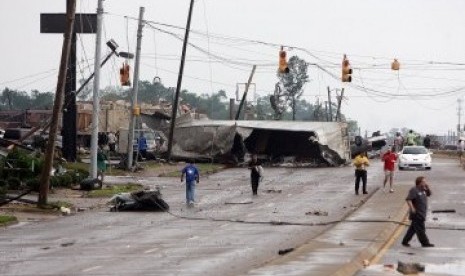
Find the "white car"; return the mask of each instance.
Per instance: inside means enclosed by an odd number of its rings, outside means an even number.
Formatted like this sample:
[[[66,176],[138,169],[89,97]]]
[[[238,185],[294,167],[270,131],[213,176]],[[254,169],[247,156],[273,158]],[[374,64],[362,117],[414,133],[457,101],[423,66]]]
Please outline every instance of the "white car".
[[[398,154],[398,167],[400,171],[407,168],[413,168],[417,169],[417,168],[429,170],[431,169],[432,163],[431,152],[423,146],[405,146]]]

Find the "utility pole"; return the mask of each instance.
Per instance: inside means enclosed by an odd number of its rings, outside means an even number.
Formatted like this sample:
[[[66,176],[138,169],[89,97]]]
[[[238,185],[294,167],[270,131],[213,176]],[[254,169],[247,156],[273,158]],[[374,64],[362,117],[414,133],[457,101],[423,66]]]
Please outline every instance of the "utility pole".
[[[341,108],[341,104],[344,96],[344,88],[342,88],[341,93],[341,94],[338,98],[337,100],[338,102],[336,116],[336,121],[341,121],[341,114],[340,112]]]
[[[167,158],[169,160],[171,159],[171,155],[175,126],[176,119],[179,99],[182,81],[184,67],[186,52],[189,35],[193,8],[194,4],[194,0],[191,0],[189,10],[184,40],[183,43],[182,54],[178,77],[176,91],[174,100],[172,108],[172,112],[170,125],[170,129],[168,141]]]
[[[327,101],[323,102],[325,103],[325,109],[326,121],[329,121],[328,106],[328,102]]]
[[[100,104],[99,103],[100,72],[101,66],[100,67],[101,52],[102,28],[103,6],[103,0],[98,0],[97,15],[97,24],[96,43],[94,65],[94,71],[93,94],[93,105],[92,122],[91,145],[91,159],[90,174],[92,179],[97,178],[97,159],[98,143],[99,121]]]
[[[329,121],[333,121],[332,114],[332,108],[331,95],[331,91],[329,86],[327,86],[328,94],[328,98],[329,114]]]
[[[62,125],[67,127],[62,127],[63,145],[63,149],[62,150],[64,158],[68,161],[73,162],[76,160],[76,140],[77,136],[76,119],[77,114],[76,99],[76,35],[77,33],[86,34],[91,34],[96,32],[96,14],[86,14],[80,13],[75,16],[75,23],[72,32],[70,53],[66,75],[65,94],[64,96],[66,105],[63,108]],[[67,15],[62,13],[58,14],[49,14],[40,14],[40,33],[49,33],[60,34],[65,33],[66,29]],[[70,4],[71,6],[71,0],[67,0],[67,11]]]
[[[458,112],[457,113],[458,117],[458,121],[457,130],[459,136],[461,132],[461,124],[462,108],[462,98],[458,98],[457,100],[458,104],[458,110],[457,108]]]
[[[40,178],[40,182],[38,200],[38,205],[43,206],[47,204],[50,176],[54,154],[56,136],[58,128],[58,118],[61,111],[66,78],[66,72],[71,49],[71,38],[74,26],[76,4],[76,0],[68,0],[67,5],[66,27],[62,49],[62,53],[55,97],[53,109],[52,118],[48,141],[45,155],[45,159]]]
[[[253,67],[247,83],[245,87],[245,92],[244,90],[243,96],[239,105],[236,115],[235,120],[239,120],[240,115],[242,107],[243,107],[245,101],[247,96],[248,90],[252,81],[252,79],[256,69],[256,65],[253,65]]]
[[[127,169],[130,170],[132,169],[133,161],[133,149],[134,131],[135,121],[140,114],[140,108],[138,105],[138,100],[137,98],[139,82],[139,74],[140,58],[142,35],[142,31],[144,26],[143,17],[145,9],[144,7],[140,7],[138,28],[137,35],[137,43],[135,60],[134,71],[133,94],[131,106],[129,126],[128,135],[128,146],[127,150],[128,156],[127,165]]]

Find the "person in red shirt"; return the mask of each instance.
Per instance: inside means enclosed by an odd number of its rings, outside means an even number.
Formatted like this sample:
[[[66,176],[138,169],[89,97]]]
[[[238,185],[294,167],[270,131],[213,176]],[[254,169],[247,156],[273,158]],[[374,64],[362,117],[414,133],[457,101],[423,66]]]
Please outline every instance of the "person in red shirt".
[[[384,153],[382,157],[382,161],[384,162],[384,168],[385,176],[383,184],[383,190],[385,190],[386,184],[389,178],[390,189],[390,193],[394,193],[393,184],[393,179],[395,167],[395,165],[397,158],[397,154],[392,151],[395,151],[390,149],[392,148],[389,148],[386,153]]]

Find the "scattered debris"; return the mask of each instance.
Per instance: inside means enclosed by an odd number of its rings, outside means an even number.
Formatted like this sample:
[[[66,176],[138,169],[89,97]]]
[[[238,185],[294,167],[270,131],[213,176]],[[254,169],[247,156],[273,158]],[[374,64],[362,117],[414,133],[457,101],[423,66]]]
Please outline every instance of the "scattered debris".
[[[284,255],[288,253],[293,251],[295,249],[293,248],[289,248],[285,249],[282,249],[278,251],[279,256],[280,255]]]
[[[314,212],[310,211],[305,213],[305,215],[309,215],[322,216],[328,216],[328,212],[324,211],[316,210],[318,211],[312,211]]]
[[[60,209],[61,214],[66,216],[71,214],[71,209],[63,206],[61,206]]]
[[[370,265],[370,264],[369,260],[365,259],[364,261],[363,259],[363,266],[366,267]]]
[[[96,189],[102,189],[103,183],[100,179],[96,178],[95,179],[91,178],[89,178],[82,180],[80,183],[80,189],[83,190],[88,191]]]
[[[282,190],[268,189],[269,190],[265,190],[264,192],[269,193],[282,193]]]
[[[73,241],[69,242],[63,243],[60,245],[63,247],[67,247],[75,244],[75,242]]]
[[[237,204],[251,204],[254,202],[250,200],[245,200],[247,201],[236,201],[238,202],[229,201],[224,203],[225,205],[232,204],[230,205]]]
[[[115,204],[111,207],[110,211],[169,211],[169,206],[162,198],[161,192],[159,190],[153,191],[145,191],[143,190],[130,193],[120,193],[114,196],[110,199],[110,203]]]
[[[437,210],[432,210],[432,213],[456,213],[456,210],[454,209],[441,209]]]
[[[384,268],[393,269],[395,268],[395,265],[393,264],[384,264]]]
[[[421,264],[417,263],[406,263],[399,261],[398,260],[398,264],[397,271],[405,275],[406,274],[417,274],[420,272],[424,272],[425,270],[425,266]]]

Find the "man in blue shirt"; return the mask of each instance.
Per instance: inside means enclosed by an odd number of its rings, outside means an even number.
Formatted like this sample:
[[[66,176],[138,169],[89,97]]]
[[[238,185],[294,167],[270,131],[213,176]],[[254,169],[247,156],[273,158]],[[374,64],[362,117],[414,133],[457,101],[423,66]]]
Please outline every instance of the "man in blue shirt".
[[[191,163],[193,162],[189,162],[183,169],[182,171],[181,178],[181,182],[185,181],[184,180],[184,176],[186,176],[186,204],[190,207],[194,205],[195,187],[195,182],[199,183],[199,170]]]
[[[142,158],[146,158],[147,156],[147,141],[145,137],[143,131],[142,133],[141,131],[140,136],[138,139],[138,149],[139,153]]]

